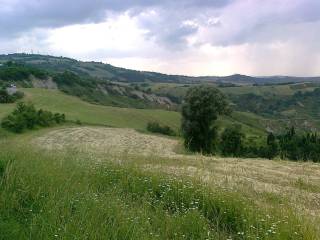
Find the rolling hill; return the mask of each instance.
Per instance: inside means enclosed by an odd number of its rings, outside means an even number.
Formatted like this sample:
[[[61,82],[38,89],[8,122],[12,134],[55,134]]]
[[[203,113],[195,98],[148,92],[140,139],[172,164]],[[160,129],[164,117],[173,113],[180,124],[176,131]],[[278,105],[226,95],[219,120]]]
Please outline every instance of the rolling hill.
[[[30,102],[34,103],[37,108],[41,108],[55,112],[65,113],[67,117],[67,120],[74,122],[78,120],[85,124],[106,126],[122,128],[131,128],[142,131],[146,131],[147,123],[156,121],[161,124],[169,126],[176,131],[179,132],[181,115],[177,112],[158,109],[146,109],[124,108],[92,104],[82,100],[80,98],[68,95],[58,90],[54,89],[30,88],[19,89],[25,93],[24,101]],[[236,123],[242,125],[244,131],[249,134],[249,136],[259,137],[265,135],[265,124],[269,123],[264,119],[254,115],[240,112],[235,112],[232,116],[219,119],[218,124],[223,128]],[[0,104],[0,119],[2,118],[13,110],[15,104]]]
[[[291,83],[306,82],[320,82],[320,77],[301,77],[281,76],[259,77],[255,77],[237,74],[223,77],[213,76],[207,76],[195,77],[175,75],[170,75],[153,72],[139,71],[131,70],[117,67],[99,62],[84,62],[69,58],[30,54],[10,54],[8,55],[0,55],[0,63],[2,62],[11,61],[20,62],[47,70],[57,72],[62,72],[67,70],[83,76],[87,76],[110,80],[110,81],[134,83],[135,82],[146,82],[169,83],[198,83],[202,82],[217,83],[230,83],[240,85],[265,84],[275,84],[293,82]]]

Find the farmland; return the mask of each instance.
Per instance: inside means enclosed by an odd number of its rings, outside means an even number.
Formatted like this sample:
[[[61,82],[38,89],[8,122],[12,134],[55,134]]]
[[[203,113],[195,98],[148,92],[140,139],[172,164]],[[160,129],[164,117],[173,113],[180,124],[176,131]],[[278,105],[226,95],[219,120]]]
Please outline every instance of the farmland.
[[[212,157],[186,154],[182,151],[178,140],[142,134],[130,129],[124,129],[97,127],[62,126],[51,129],[45,129],[1,139],[1,158],[0,227],[2,239],[63,239],[87,237],[91,239],[280,239],[318,239],[319,233],[319,165],[311,163],[296,163],[284,161],[256,159],[239,159]]]

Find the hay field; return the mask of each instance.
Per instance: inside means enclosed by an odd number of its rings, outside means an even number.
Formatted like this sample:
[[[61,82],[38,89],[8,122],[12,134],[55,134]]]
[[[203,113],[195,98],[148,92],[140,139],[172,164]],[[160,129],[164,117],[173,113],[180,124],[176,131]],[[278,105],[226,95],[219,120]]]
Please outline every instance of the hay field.
[[[298,213],[306,217],[318,225],[320,218],[320,165],[313,163],[292,162],[276,160],[223,158],[215,157],[206,157],[198,155],[188,155],[177,152],[181,147],[181,142],[166,137],[143,134],[131,129],[123,129],[96,127],[77,127],[52,130],[33,138],[33,144],[45,151],[60,151],[69,150],[79,151],[88,155],[95,161],[113,160],[127,164],[134,164],[147,171],[165,173],[178,176],[189,176],[210,185],[232,189],[251,198],[261,205],[271,205],[277,207],[290,206]]]

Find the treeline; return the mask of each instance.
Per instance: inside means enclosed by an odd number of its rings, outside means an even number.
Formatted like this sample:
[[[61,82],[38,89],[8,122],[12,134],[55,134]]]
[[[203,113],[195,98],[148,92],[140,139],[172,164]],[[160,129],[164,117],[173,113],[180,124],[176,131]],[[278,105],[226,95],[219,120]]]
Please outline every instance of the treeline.
[[[276,135],[270,132],[264,143],[260,144],[246,141],[246,136],[241,130],[241,126],[233,126],[224,130],[219,139],[216,150],[223,156],[240,157],[258,157],[271,159],[278,158],[297,161],[309,161],[320,162],[320,136],[316,133],[310,133],[298,134],[293,127],[282,134]]]
[[[36,109],[33,104],[26,104],[22,102],[19,102],[13,112],[4,118],[1,123],[2,127],[8,130],[16,133],[20,133],[27,129],[33,129],[37,127],[48,127],[56,124],[60,124],[65,122],[65,114],[55,113],[41,109],[39,110]]]

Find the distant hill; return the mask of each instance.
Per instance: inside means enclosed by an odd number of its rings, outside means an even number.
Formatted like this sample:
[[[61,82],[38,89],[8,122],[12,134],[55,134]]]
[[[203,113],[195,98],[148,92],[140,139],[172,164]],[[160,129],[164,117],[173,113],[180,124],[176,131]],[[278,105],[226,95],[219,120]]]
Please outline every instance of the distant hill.
[[[75,73],[81,76],[85,76],[98,78],[116,82],[125,82],[129,83],[142,82],[167,83],[198,83],[202,82],[225,83],[230,83],[238,85],[251,85],[255,84],[259,85],[268,84],[295,83],[304,82],[320,82],[320,77],[301,77],[281,76],[259,77],[254,77],[237,74],[223,77],[211,76],[194,77],[178,75],[169,75],[160,73],[152,72],[130,70],[128,69],[116,67],[111,65],[97,62],[87,62],[79,61],[70,58],[49,56],[45,55],[29,54],[10,54],[8,55],[0,55],[0,64],[4,62],[11,61],[20,62],[50,71],[57,72],[63,72],[67,70]]]

